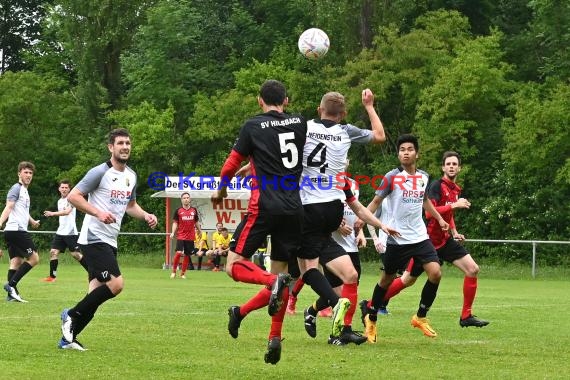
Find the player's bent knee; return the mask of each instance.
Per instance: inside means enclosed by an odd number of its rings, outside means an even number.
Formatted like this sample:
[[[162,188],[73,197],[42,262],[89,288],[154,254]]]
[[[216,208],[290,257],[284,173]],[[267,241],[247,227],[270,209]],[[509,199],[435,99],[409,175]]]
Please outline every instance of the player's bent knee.
[[[430,282],[435,283],[439,283],[441,279],[441,271],[439,270],[434,270],[430,272],[428,272],[428,278]]]
[[[402,283],[403,283],[405,287],[409,287],[414,285],[416,283],[417,279],[417,277],[416,277],[409,276],[404,279],[403,277],[402,279]]]
[[[348,284],[354,283],[358,282],[358,272],[355,270],[347,273],[346,275],[342,276],[343,283]]]
[[[390,275],[384,274],[386,275],[383,275],[379,282],[379,286],[385,289],[387,289],[396,277],[396,274]]]
[[[468,267],[465,272],[466,276],[471,277],[477,277],[478,274],[480,269],[478,265],[476,264],[473,265]]]
[[[71,252],[71,255],[75,260],[80,261],[81,261],[82,257],[83,257],[81,253],[79,252]]]
[[[59,250],[53,249],[51,249],[50,252],[50,259],[52,259],[53,260],[58,258]]]
[[[121,293],[124,287],[124,280],[120,277],[112,277],[112,279],[106,282],[106,284],[111,291],[115,296]]]
[[[33,252],[27,260],[29,264],[33,267],[39,264],[39,256],[37,252]]]

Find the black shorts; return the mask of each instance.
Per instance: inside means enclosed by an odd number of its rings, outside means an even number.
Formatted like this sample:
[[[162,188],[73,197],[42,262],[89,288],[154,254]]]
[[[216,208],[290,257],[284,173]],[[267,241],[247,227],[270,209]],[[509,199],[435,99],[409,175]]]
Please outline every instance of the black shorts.
[[[456,260],[461,258],[469,254],[467,250],[455,240],[450,238],[446,242],[443,246],[436,250],[438,255],[440,264],[442,265],[444,261],[451,263]],[[423,272],[423,267],[421,263],[416,263],[415,260],[411,268],[410,267],[406,268],[410,273],[411,276],[416,278],[420,276]]]
[[[80,248],[88,268],[89,281],[96,279],[101,282],[106,282],[110,280],[112,275],[118,278],[121,274],[117,259],[117,248],[114,247],[106,243],[92,243],[94,244],[81,245]]]
[[[443,246],[437,249],[437,253],[440,259],[440,261],[443,265],[443,261],[450,263],[452,263],[456,260],[461,258],[469,254],[463,245],[459,244],[455,239],[449,238]]]
[[[326,278],[333,288],[342,285],[343,281],[333,273],[327,269],[325,265],[321,264],[323,267],[323,271]],[[352,263],[356,270],[358,274],[358,279],[360,279],[362,269],[361,268],[361,264],[359,254],[358,252],[345,252],[350,256]]]
[[[51,249],[55,249],[61,252],[65,252],[66,248],[71,252],[79,252],[79,247],[77,243],[78,235],[60,235],[56,234],[53,239],[51,245]]]
[[[194,249],[194,241],[192,240],[177,240],[176,245],[176,252],[181,252],[185,254],[191,255],[193,253]]]
[[[298,257],[304,259],[312,259],[319,258],[323,250],[328,246],[331,239],[331,235],[333,231],[337,230],[343,219],[344,205],[339,199],[331,202],[303,205],[305,213],[303,227],[303,234],[302,247],[298,253]]]
[[[300,277],[300,270],[299,268],[296,254],[298,252],[294,252],[296,253],[291,256],[288,263],[288,272],[291,276],[291,277],[295,279]]]
[[[384,270],[386,274],[393,275],[406,266],[412,257],[414,260],[414,266],[423,267],[423,264],[431,262],[439,262],[439,258],[433,245],[429,239],[424,240],[424,241],[412,244],[398,245],[388,244],[383,259]]]
[[[330,237],[328,242],[323,248],[320,254],[319,259],[319,264],[324,267],[327,263],[337,258],[348,254],[332,237]]]
[[[297,214],[270,215],[262,212],[257,214],[246,214],[236,229],[230,242],[230,250],[248,259],[266,242],[268,234],[271,236],[271,248],[270,258],[274,261],[288,262],[290,257],[295,255],[301,245],[303,212],[301,208]]]
[[[29,258],[34,252],[38,252],[33,241],[32,242],[31,235],[26,231],[4,231],[4,236],[7,247],[9,254],[10,260],[16,257],[25,258]]]

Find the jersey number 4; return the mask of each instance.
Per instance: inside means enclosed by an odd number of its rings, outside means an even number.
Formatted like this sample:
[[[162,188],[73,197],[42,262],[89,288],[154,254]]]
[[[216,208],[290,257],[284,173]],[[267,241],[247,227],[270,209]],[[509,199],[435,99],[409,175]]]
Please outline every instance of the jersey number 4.
[[[298,151],[297,147],[294,143],[295,139],[295,136],[294,132],[278,133],[280,149],[282,154],[282,160],[283,164],[286,168],[291,169],[296,167],[298,163]]]
[[[324,174],[328,165],[326,162],[326,146],[322,143],[318,143],[310,154],[307,158],[307,166],[312,167],[320,167],[320,173]],[[315,158],[320,151],[320,154],[318,159]]]

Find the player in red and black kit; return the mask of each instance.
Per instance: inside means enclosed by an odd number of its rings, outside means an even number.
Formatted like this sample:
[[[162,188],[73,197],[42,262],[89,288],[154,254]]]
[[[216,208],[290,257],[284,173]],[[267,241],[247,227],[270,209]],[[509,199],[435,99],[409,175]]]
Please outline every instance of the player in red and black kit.
[[[190,205],[191,201],[190,194],[186,192],[181,195],[182,208],[181,206],[174,212],[172,225],[171,240],[175,235],[177,240],[176,245],[176,252],[173,260],[172,271],[170,278],[175,278],[180,259],[183,258],[181,273],[181,278],[184,279],[186,278],[185,274],[190,262],[190,257],[193,252],[196,233],[201,234],[197,209]]]
[[[227,195],[227,186],[236,173],[242,161],[249,159],[249,168],[252,178],[248,212],[235,231],[227,258],[226,273],[236,281],[261,285],[265,287],[245,304],[253,310],[268,305],[268,311],[272,318],[267,351],[264,357],[266,363],[276,364],[280,360],[281,350],[281,330],[287,302],[290,276],[287,272],[287,265],[290,256],[295,254],[301,245],[303,212],[298,186],[302,170],[302,155],[306,137],[307,125],[306,121],[302,116],[286,114],[284,110],[288,103],[285,86],[281,82],[274,80],[268,80],[259,89],[258,103],[264,112],[250,119],[242,126],[237,140],[221,171],[221,188],[211,197],[214,204],[221,203]],[[251,257],[267,238],[271,234],[271,273],[264,271],[251,261]],[[237,338],[242,316],[239,306],[231,306],[228,311],[230,319],[228,329],[232,337]]]
[[[446,261],[453,264],[465,273],[463,288],[464,301],[459,323],[461,327],[484,327],[490,323],[472,315],[472,307],[477,289],[477,276],[480,269],[473,258],[459,242],[465,240],[464,235],[458,233],[456,227],[453,214],[455,209],[470,208],[470,202],[464,198],[460,198],[461,190],[460,186],[456,183],[456,179],[461,169],[461,159],[459,153],[449,151],[444,153],[442,160],[442,170],[444,174],[442,178],[431,183],[427,190],[427,196],[446,222],[449,223],[449,231],[443,231],[437,222],[430,214],[426,212],[428,223],[427,230],[431,241],[436,249],[441,262]],[[422,268],[414,264],[412,259],[404,273],[400,278],[392,282],[384,299],[385,302],[402,290],[413,285],[418,277],[422,272]]]
[[[443,177],[430,185],[427,195],[437,210],[450,226],[449,231],[442,231],[430,214],[426,213],[428,221],[428,233],[432,242],[437,250],[440,259],[451,263],[465,273],[463,288],[464,301],[459,323],[462,328],[471,326],[480,327],[486,326],[490,322],[479,319],[472,315],[472,307],[477,289],[477,276],[480,269],[472,257],[463,246],[457,243],[465,240],[464,235],[458,233],[454,221],[453,210],[459,208],[470,208],[470,202],[464,198],[460,198],[461,188],[456,183],[456,179],[461,169],[461,162],[460,155],[455,152],[449,151],[444,153],[442,160]]]

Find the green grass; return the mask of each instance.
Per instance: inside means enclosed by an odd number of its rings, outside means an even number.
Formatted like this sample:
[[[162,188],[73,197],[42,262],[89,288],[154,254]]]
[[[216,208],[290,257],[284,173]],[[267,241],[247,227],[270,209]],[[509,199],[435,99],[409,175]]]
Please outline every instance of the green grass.
[[[227,307],[245,301],[258,290],[258,286],[235,283],[224,273],[190,271],[188,280],[169,280],[167,272],[159,269],[162,259],[158,256],[120,258],[126,285],[123,293],[103,305],[79,339],[89,350],[85,352],[58,350],[56,344],[60,336],[59,314],[63,308],[73,306],[86,292],[86,277],[80,266],[67,259],[60,266],[58,283],[52,284],[39,282],[48,272],[47,260],[28,274],[18,287],[29,303],[0,302],[0,318],[3,327],[0,331],[0,379],[94,378],[149,379],[163,378],[220,379],[338,379],[387,378],[464,379],[570,378],[570,368],[567,363],[570,340],[568,317],[570,313],[570,282],[557,280],[511,280],[482,274],[474,313],[493,322],[487,328],[460,329],[457,323],[462,301],[462,279],[455,269],[446,266],[438,297],[429,315],[439,335],[435,340],[427,338],[409,325],[409,319],[416,310],[422,282],[393,299],[389,307],[392,314],[379,320],[379,342],[375,345],[336,347],[325,344],[330,321],[319,318],[317,339],[308,338],[303,328],[302,315],[285,318],[282,360],[277,366],[265,364],[263,359],[270,322],[265,309],[253,313],[244,320],[238,340],[232,339],[227,332]],[[377,278],[376,265],[366,264],[360,290],[363,296],[369,296]],[[300,295],[299,306],[307,305],[315,296],[307,287]],[[355,329],[361,329],[358,313],[355,318]],[[7,269],[5,257],[1,267]]]

